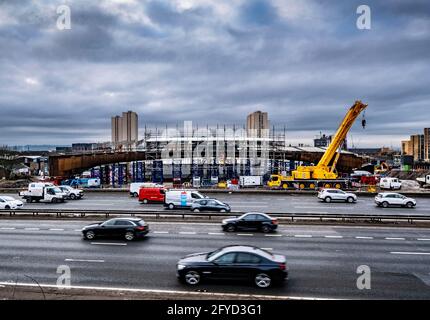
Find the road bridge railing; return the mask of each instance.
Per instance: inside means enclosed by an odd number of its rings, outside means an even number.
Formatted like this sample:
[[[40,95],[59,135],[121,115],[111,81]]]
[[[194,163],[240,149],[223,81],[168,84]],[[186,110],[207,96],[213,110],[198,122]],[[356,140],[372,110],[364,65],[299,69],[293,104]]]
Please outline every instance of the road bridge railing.
[[[34,216],[53,216],[58,218],[63,217],[74,217],[101,216],[107,218],[117,216],[130,216],[151,217],[156,219],[169,218],[176,218],[183,219],[196,218],[212,220],[213,219],[220,219],[230,217],[237,217],[246,212],[217,213],[219,212],[193,212],[186,210],[154,210],[150,211],[136,210],[105,210],[83,209],[67,209],[43,208],[33,209],[25,208],[20,210],[6,209],[0,210],[0,216],[9,216],[11,217],[29,215]],[[266,212],[271,216],[279,219],[280,222],[294,222],[300,220],[311,220],[323,222],[333,221],[350,222],[360,222],[364,221],[371,222],[406,222],[410,224],[417,222],[430,222],[430,215],[416,215],[412,214],[408,215],[380,214],[353,214],[331,213],[300,213],[296,212],[274,213]]]

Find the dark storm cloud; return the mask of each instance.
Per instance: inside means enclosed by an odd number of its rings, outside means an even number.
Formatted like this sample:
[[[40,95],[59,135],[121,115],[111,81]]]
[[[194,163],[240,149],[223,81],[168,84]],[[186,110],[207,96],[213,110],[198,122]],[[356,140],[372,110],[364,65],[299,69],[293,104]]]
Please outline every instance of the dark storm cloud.
[[[356,28],[356,10],[361,1],[345,1],[335,4],[331,1],[253,0],[215,1],[204,0],[100,1],[66,1],[72,9],[72,30],[56,30],[56,7],[64,1],[29,1],[0,1],[0,144],[59,143],[110,140],[110,116],[132,109],[139,113],[141,126],[155,124],[180,124],[185,120],[192,120],[199,125],[233,123],[243,125],[247,113],[259,109],[268,111],[271,122],[280,127],[286,125],[291,142],[301,139],[306,142],[321,131],[328,133],[333,132],[349,106],[358,98],[370,104],[366,114],[369,121],[368,130],[364,131],[356,124],[351,135],[363,145],[398,144],[399,140],[422,130],[430,118],[430,66],[429,62],[430,42],[429,1],[407,1],[372,1],[372,30],[361,31]]]

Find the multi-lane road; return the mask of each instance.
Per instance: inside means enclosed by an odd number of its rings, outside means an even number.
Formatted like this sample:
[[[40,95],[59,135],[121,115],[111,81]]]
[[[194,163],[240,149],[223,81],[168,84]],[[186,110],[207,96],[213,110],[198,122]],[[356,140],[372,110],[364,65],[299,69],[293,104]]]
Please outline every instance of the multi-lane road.
[[[374,214],[401,214],[426,215],[430,214],[430,198],[419,198],[417,207],[413,209],[401,208],[395,208],[385,209],[376,207],[372,197],[360,197],[357,203],[353,204],[341,203],[324,203],[319,201],[316,196],[307,195],[257,194],[231,194],[225,193],[211,194],[207,193],[208,196],[214,197],[231,205],[233,211],[239,212],[254,211],[259,211],[271,213],[313,213]],[[39,203],[25,204],[25,208],[58,208],[81,209],[102,209],[146,210],[149,211],[159,210],[163,210],[162,204],[140,204],[136,198],[131,198],[125,192],[121,193],[92,193],[88,192],[82,200],[69,201],[63,204],[49,204]]]
[[[351,298],[430,299],[430,229],[410,228],[320,226],[281,226],[277,233],[270,234],[248,233],[223,233],[218,224],[150,222],[151,231],[145,240],[130,242],[106,240],[84,241],[79,230],[89,221],[39,220],[0,220],[0,282],[32,282],[27,275],[42,284],[56,285],[58,275],[56,271],[59,265],[70,265],[72,286],[85,286],[185,291],[202,290],[209,292],[259,294],[313,298]],[[245,284],[215,283],[202,284],[198,289],[190,288],[178,282],[175,275],[175,264],[179,258],[190,253],[212,250],[228,244],[245,244],[254,245],[287,255],[291,279],[284,286],[261,290]],[[371,273],[371,290],[358,290],[356,283],[359,276],[356,271],[359,265],[369,266]]]

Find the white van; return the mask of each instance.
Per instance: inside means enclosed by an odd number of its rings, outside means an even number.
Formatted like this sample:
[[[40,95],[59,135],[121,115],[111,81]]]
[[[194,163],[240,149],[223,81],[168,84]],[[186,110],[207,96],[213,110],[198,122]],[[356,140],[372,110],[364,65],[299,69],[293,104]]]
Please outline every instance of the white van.
[[[379,185],[381,189],[398,190],[400,190],[402,186],[402,185],[401,181],[397,178],[381,178]]]
[[[189,208],[195,200],[199,199],[206,198],[205,196],[200,193],[196,190],[186,190],[177,189],[173,190],[167,190],[165,193],[165,199],[164,206],[172,210],[178,207],[181,208]]]
[[[140,188],[149,188],[162,187],[164,186],[155,183],[151,183],[145,182],[147,183],[138,182],[140,183],[130,183],[130,187],[129,190],[130,196],[134,197],[138,197]]]

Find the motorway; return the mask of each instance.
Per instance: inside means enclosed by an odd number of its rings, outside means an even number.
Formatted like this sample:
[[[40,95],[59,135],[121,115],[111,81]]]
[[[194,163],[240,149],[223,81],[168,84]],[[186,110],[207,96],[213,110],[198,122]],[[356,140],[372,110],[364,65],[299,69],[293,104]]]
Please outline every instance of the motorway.
[[[20,282],[31,283],[29,276],[41,283],[55,285],[57,277],[56,270],[59,265],[68,265],[71,269],[71,285],[84,286],[190,291],[203,290],[209,292],[259,294],[313,298],[392,299],[430,299],[430,229],[414,228],[320,226],[281,226],[277,233],[270,234],[248,233],[223,233],[218,224],[202,223],[184,223],[150,222],[151,231],[146,239],[130,242],[97,239],[91,242],[82,239],[80,229],[90,221],[38,220],[2,220],[0,222],[0,282]],[[178,259],[187,254],[212,250],[228,244],[246,244],[258,246],[287,256],[291,279],[283,286],[262,290],[246,284],[214,283],[203,284],[196,288],[190,288],[178,282],[175,275],[175,265]],[[359,290],[356,285],[357,276],[356,270],[359,265],[368,265],[371,271],[371,290]]]
[[[430,198],[421,198],[417,199],[417,207],[412,209],[402,208],[395,208],[385,209],[376,207],[372,197],[363,197],[359,198],[357,203],[353,204],[341,203],[324,203],[318,200],[316,196],[306,195],[282,195],[254,194],[212,194],[206,193],[209,197],[214,197],[231,205],[233,211],[239,212],[256,211],[260,211],[270,213],[316,213],[373,214],[430,215]],[[81,209],[109,209],[138,210],[151,211],[164,209],[162,204],[140,204],[137,199],[129,197],[127,193],[112,193],[86,192],[84,199],[74,201],[70,200],[63,204],[53,204],[37,203],[25,204],[25,208],[58,208]]]

